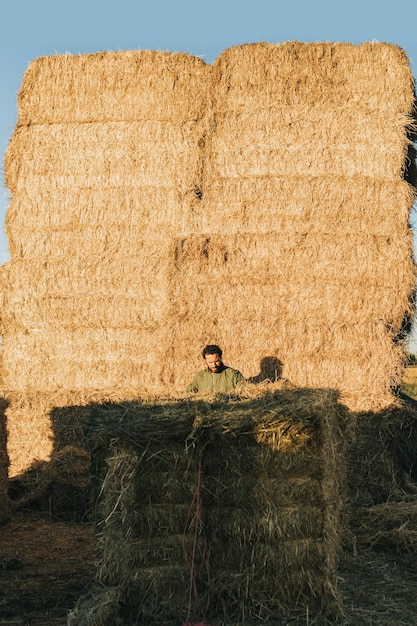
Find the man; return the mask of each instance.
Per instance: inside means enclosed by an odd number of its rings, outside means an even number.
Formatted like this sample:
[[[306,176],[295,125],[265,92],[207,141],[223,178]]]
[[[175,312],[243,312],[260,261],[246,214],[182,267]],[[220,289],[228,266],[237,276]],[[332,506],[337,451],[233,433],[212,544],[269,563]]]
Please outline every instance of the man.
[[[246,383],[245,379],[239,371],[223,364],[222,359],[222,351],[218,345],[206,345],[203,350],[202,355],[207,367],[196,374],[192,382],[186,388],[186,392],[199,392],[203,391],[210,392],[226,393],[236,388],[241,387]]]

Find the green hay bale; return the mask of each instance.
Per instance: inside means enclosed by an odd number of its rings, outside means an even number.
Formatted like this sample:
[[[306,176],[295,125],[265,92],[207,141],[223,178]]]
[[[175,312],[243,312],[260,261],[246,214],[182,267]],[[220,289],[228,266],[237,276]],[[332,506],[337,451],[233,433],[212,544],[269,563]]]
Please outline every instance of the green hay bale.
[[[296,611],[307,610],[314,614],[340,611],[341,602],[336,583],[336,564],[343,524],[345,436],[344,431],[346,411],[338,402],[338,394],[330,390],[291,390],[252,395],[248,389],[245,396],[213,397],[208,401],[195,399],[106,404],[94,406],[87,441],[91,454],[95,501],[97,558],[96,586],[120,589],[121,609],[131,620],[139,614],[145,623],[157,620],[187,620],[190,616],[241,621],[248,619],[277,620]],[[79,615],[74,624],[83,624],[86,618]]]

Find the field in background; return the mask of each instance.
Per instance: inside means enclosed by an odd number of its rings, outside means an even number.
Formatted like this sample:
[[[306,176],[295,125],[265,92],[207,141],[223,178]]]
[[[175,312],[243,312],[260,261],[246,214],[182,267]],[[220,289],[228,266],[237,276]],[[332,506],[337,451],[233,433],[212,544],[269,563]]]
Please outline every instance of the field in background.
[[[408,367],[405,372],[401,386],[401,391],[412,398],[417,400],[417,365],[413,365]]]

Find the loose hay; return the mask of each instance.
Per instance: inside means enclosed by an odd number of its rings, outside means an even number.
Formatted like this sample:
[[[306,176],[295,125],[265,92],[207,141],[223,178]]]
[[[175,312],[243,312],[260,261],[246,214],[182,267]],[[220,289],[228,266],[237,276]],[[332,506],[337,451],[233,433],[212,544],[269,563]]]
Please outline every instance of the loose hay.
[[[169,401],[158,403],[140,402],[98,405],[93,411],[88,436],[88,445],[92,455],[92,475],[95,480],[98,564],[96,586],[119,590],[117,611],[146,622],[173,619],[185,621],[204,617],[242,621],[249,619],[273,620],[308,607],[312,614],[341,611],[336,579],[336,564],[343,525],[345,436],[346,411],[338,402],[338,393],[324,390],[277,391],[260,396],[247,391],[237,397]],[[86,624],[86,611],[93,611],[95,589],[80,602],[71,617],[71,624]],[[88,624],[102,624],[99,619]]]
[[[354,532],[355,540],[358,544],[365,544],[381,550],[394,549],[398,552],[417,552],[417,501],[412,502],[391,502],[371,507],[360,508],[352,512],[351,523]]]

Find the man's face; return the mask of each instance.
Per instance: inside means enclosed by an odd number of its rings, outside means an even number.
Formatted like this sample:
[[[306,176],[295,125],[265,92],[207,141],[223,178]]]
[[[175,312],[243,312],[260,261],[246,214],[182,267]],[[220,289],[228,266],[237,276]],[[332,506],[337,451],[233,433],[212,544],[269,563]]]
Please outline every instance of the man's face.
[[[220,372],[223,364],[221,358],[219,354],[206,354],[205,357],[205,361],[207,365],[208,369],[214,373]]]

